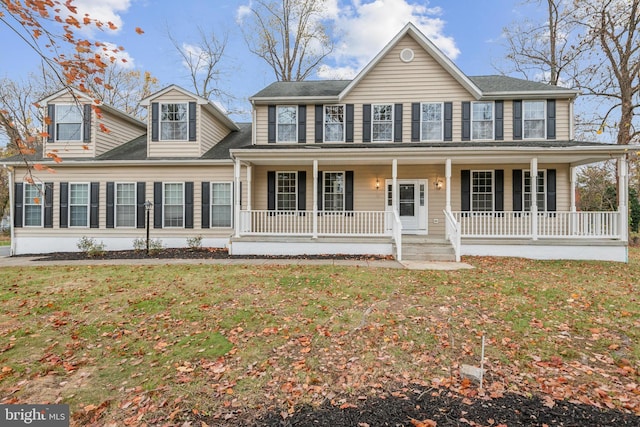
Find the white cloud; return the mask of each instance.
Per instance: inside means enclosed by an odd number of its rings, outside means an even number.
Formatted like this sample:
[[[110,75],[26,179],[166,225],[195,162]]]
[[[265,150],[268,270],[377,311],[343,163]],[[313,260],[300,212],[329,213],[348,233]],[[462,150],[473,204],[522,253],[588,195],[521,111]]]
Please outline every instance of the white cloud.
[[[117,28],[116,31],[123,27],[123,21],[120,15],[128,10],[131,5],[131,0],[102,0],[98,1],[94,0],[75,0],[73,5],[77,7],[77,13],[76,17],[81,23],[86,13],[91,19],[100,21],[106,25],[108,22],[112,22]]]
[[[187,43],[183,43],[182,48],[185,53],[189,58],[195,68],[197,73],[204,72],[206,66],[209,61],[209,54],[205,52],[202,48],[196,45],[192,45]],[[187,62],[184,58],[182,61],[182,65],[188,70],[191,68]]]
[[[442,11],[438,8],[428,8],[428,2],[416,4],[406,0],[376,0],[372,1],[354,0],[337,9],[337,0],[329,0],[328,15],[333,15],[335,37],[337,41],[331,59],[335,61],[335,66],[324,65],[318,73],[318,77],[340,76],[340,78],[351,78],[371,60],[407,23],[411,22],[417,27],[449,57],[454,60],[460,53],[453,38],[444,34],[444,27],[445,23],[439,16]]]
[[[107,63],[112,62],[111,57],[116,58],[113,62],[116,66],[127,70],[135,68],[134,59],[130,56],[128,52],[124,51],[118,49],[118,46],[112,43],[103,42],[103,48],[101,48],[96,52],[102,56],[102,60]]]
[[[250,1],[248,4],[239,6],[236,11],[236,21],[238,24],[242,24],[245,18],[246,17],[251,14],[252,9],[252,5]]]

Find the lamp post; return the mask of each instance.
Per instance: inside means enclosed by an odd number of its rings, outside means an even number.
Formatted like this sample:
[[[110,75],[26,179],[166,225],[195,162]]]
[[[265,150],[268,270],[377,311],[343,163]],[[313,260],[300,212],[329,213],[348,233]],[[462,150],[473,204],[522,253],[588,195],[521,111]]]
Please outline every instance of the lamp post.
[[[150,212],[153,205],[151,201],[147,200],[144,204],[144,205],[146,212],[146,251],[147,255],[149,255],[150,243]]]

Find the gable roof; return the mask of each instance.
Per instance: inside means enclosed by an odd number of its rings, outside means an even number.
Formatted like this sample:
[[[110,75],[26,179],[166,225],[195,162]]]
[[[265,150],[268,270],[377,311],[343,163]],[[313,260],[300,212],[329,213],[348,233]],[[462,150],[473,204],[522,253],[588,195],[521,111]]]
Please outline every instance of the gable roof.
[[[485,76],[470,76],[469,79],[475,83],[481,90],[484,99],[491,98],[499,98],[501,99],[518,97],[553,96],[562,96],[575,97],[579,91],[549,84],[500,75],[489,75]]]
[[[228,117],[227,113],[222,106],[218,104],[184,89],[178,85],[172,84],[156,92],[141,100],[140,105],[145,106],[149,106],[153,100],[173,90],[180,92],[187,97],[192,99],[197,102],[197,104],[201,105],[232,130],[239,130],[239,128],[235,122]]]

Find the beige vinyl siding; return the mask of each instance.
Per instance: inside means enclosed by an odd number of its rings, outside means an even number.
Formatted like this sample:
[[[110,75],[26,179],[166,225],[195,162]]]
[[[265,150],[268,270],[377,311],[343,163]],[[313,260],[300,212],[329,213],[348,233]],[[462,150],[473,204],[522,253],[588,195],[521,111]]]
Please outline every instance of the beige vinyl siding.
[[[223,125],[222,122],[204,108],[202,106],[198,106],[199,116],[197,119],[197,125],[199,124],[196,134],[197,138],[201,143],[201,148],[200,155],[202,155],[223,139],[224,137],[230,133],[230,130]]]
[[[138,137],[145,133],[145,129],[120,118],[113,114],[106,111],[102,110],[102,118],[98,120],[95,114],[93,114],[92,129],[92,138],[95,142],[95,155],[98,156]],[[108,132],[101,131],[100,124],[105,126]]]
[[[199,157],[201,154],[201,149],[199,141],[190,141],[186,140],[182,141],[151,141],[152,131],[151,105],[149,107],[148,124],[147,139],[148,137],[147,153],[149,157],[156,158],[170,158]],[[180,91],[173,89],[155,99],[151,102],[157,102],[160,109],[160,104],[167,103],[184,103],[195,102],[194,98],[187,97]],[[196,124],[200,123],[200,112],[201,108],[196,108]]]
[[[571,115],[570,104],[570,100],[558,99],[556,102],[556,140],[568,140],[570,137]]]
[[[145,182],[146,200],[153,201],[154,182],[194,182],[194,229],[176,228],[153,229],[154,213],[152,208],[150,215],[151,238],[201,236],[207,237],[228,236],[233,232],[230,228],[201,229],[202,195],[202,182],[233,182],[233,166],[171,166],[99,167],[65,167],[61,163],[56,174],[39,177],[43,182],[54,182],[53,205],[53,228],[15,228],[16,236],[59,236],[63,237],[76,236],[89,236],[99,239],[100,237],[137,236],[143,237],[147,231],[143,229],[118,227],[106,229],[106,182]],[[99,228],[72,228],[60,229],[60,182],[77,183],[100,182],[99,204]],[[246,207],[246,169],[242,168],[241,180],[244,194],[242,204]],[[16,177],[24,175],[25,169],[15,169]]]

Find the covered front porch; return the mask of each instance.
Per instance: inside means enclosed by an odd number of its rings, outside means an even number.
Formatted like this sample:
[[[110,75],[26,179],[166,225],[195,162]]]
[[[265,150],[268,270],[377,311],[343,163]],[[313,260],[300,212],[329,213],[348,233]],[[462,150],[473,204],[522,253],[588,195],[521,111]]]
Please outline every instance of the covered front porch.
[[[403,235],[425,235],[425,252],[430,242],[449,242],[457,261],[463,255],[485,255],[588,259],[626,261],[627,231],[627,165],[625,155],[617,155],[621,194],[618,210],[613,212],[579,212],[576,206],[576,170],[582,165],[609,158],[612,153],[588,149],[584,152],[556,153],[523,153],[517,150],[479,154],[460,149],[455,154],[405,148],[385,149],[345,149],[336,147],[319,149],[243,150],[234,153],[235,161],[234,175],[235,191],[234,221],[236,225],[230,248],[232,254],[296,255],[313,254],[361,254],[392,255],[403,261]],[[298,186],[308,188],[311,197],[301,203],[298,196],[298,209],[279,210],[265,204],[265,186],[260,180],[266,169],[307,169],[304,174],[298,174]],[[499,197],[498,192],[515,185],[515,170],[527,170],[531,188],[538,188],[539,170],[552,170],[559,181],[555,206],[538,203],[539,192],[533,191],[527,195],[527,207],[520,210],[504,209],[504,206],[515,206],[516,193]],[[474,210],[472,206],[464,206],[464,172],[470,169],[492,170],[494,181],[505,180],[500,190],[494,189],[491,210]],[[356,169],[346,191],[355,193],[352,204],[335,211],[322,210],[322,170],[337,170]],[[514,171],[514,183],[504,178]],[[245,183],[244,205],[241,182]]]

